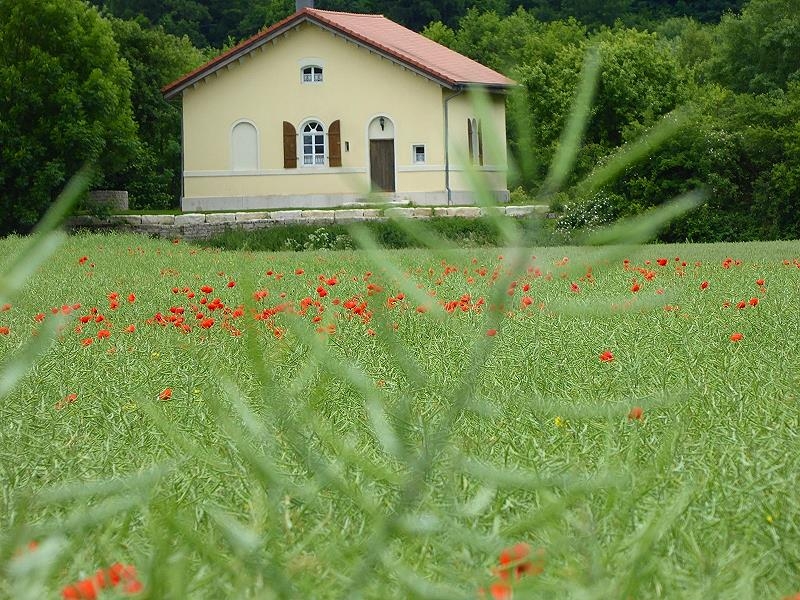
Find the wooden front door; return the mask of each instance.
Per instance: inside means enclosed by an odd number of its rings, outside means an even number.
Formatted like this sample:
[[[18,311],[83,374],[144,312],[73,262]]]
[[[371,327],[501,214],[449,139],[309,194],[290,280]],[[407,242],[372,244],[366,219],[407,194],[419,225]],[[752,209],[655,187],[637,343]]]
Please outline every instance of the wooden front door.
[[[372,192],[395,192],[395,172],[394,139],[381,139],[379,140],[370,140],[370,168],[372,188]]]

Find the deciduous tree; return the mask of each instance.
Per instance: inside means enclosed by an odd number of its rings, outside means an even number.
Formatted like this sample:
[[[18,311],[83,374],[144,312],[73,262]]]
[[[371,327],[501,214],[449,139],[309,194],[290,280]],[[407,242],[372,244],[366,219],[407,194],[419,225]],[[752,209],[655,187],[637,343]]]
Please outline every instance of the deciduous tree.
[[[95,9],[78,0],[0,0],[0,206],[0,230],[5,232],[30,228],[47,208],[70,176],[86,162],[94,163],[101,174],[110,174],[123,169],[133,152],[136,136],[130,101],[131,73],[122,59],[110,26]]]

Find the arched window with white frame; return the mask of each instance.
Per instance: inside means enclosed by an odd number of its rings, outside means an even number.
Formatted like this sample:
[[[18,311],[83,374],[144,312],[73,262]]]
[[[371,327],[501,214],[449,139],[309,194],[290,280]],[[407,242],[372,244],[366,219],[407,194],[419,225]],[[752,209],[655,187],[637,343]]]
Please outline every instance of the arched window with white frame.
[[[258,132],[255,126],[249,121],[240,121],[233,126],[231,133],[231,168],[235,171],[253,171],[258,169],[259,158],[258,153]]]
[[[302,162],[303,166],[325,166],[325,129],[319,121],[308,121],[302,128],[301,132],[302,148]]]
[[[323,83],[323,68],[318,65],[310,65],[302,67],[301,71],[301,80],[303,84]]]

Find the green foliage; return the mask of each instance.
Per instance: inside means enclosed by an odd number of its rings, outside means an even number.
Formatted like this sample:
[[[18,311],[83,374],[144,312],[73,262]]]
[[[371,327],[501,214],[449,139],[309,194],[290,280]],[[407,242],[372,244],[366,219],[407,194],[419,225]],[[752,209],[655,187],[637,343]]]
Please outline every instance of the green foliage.
[[[529,126],[530,140],[527,145],[510,147],[515,154],[534,153],[538,171],[534,174],[533,181],[543,181],[544,167],[550,163],[557,150],[559,140],[571,110],[586,47],[591,43],[597,47],[600,60],[599,81],[573,180],[591,171],[600,159],[607,156],[620,144],[634,139],[664,115],[686,100],[688,73],[682,68],[669,48],[655,35],[621,27],[607,30],[587,38],[575,24],[547,25],[551,32],[546,45],[542,40],[530,49],[530,53],[514,74],[525,87],[524,99],[518,100],[515,111],[524,110]],[[566,30],[570,35],[561,35]]]
[[[120,46],[120,55],[129,66],[133,79],[131,94],[134,119],[138,127],[138,140],[135,154],[123,171],[106,178],[105,185],[110,188],[128,190],[131,210],[175,208],[181,189],[181,115],[179,106],[164,99],[159,89],[203,62],[204,56],[185,37],[180,38],[167,34],[160,28],[142,28],[138,22],[110,18],[115,39]]]
[[[64,185],[68,176],[86,162],[96,163],[99,175],[109,176],[122,170],[136,150],[136,129],[131,112],[130,99],[131,75],[126,63],[120,59],[111,28],[96,11],[79,0],[33,0],[21,3],[14,0],[0,0],[0,163],[0,233],[28,230],[36,223]]]
[[[717,42],[714,47],[714,55],[707,65],[706,72],[708,78],[718,82],[735,91],[759,94],[786,89],[789,82],[800,82],[800,4],[795,0],[751,0],[739,14],[728,14],[723,17],[717,29]]]
[[[274,251],[289,250],[339,250],[357,247],[358,243],[352,238],[349,228],[343,225],[329,225],[322,228],[310,225],[288,225],[249,231],[230,229],[202,244],[229,250]],[[450,247],[454,244],[459,247],[478,247],[497,246],[502,244],[502,236],[488,219],[478,218],[443,217],[424,220],[425,225],[436,235],[443,247]],[[396,249],[422,247],[421,243],[395,220],[365,222],[361,224],[381,247]],[[532,244],[549,245],[560,242],[563,238],[553,235],[539,219],[531,217],[519,220],[519,225]]]

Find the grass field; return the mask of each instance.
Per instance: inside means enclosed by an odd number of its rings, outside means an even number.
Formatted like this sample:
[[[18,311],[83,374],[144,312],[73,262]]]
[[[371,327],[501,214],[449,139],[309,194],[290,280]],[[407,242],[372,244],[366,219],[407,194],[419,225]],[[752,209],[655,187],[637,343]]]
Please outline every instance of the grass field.
[[[104,569],[102,598],[480,598],[552,598],[779,598],[800,592],[800,410],[800,246],[797,242],[508,250],[276,253],[228,252],[132,236],[72,236],[0,313],[0,349],[8,381],[29,340],[44,343],[51,324],[61,331],[24,378],[0,400],[0,598],[91,598],[91,578]],[[0,256],[12,257],[24,240],[0,239]],[[498,565],[500,551],[511,546],[519,563]]]

